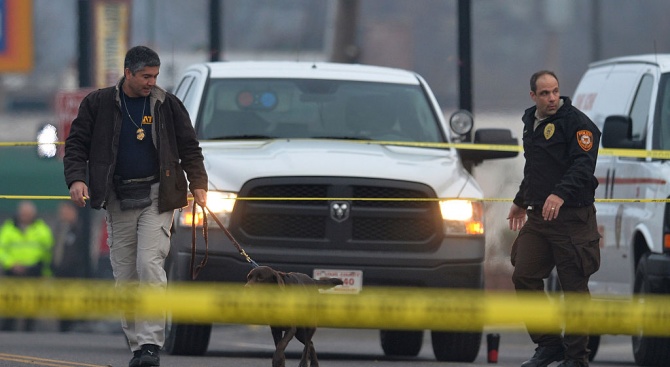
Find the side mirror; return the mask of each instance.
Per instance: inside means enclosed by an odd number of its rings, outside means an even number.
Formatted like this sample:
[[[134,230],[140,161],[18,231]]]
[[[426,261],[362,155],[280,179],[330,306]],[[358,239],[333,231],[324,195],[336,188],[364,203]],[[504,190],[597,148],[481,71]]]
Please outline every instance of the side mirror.
[[[518,146],[518,139],[513,137],[510,129],[486,128],[484,129],[479,129],[475,131],[474,140],[474,144],[505,145]],[[468,149],[458,149],[462,159],[466,161],[470,161],[474,164],[479,164],[484,160],[517,157],[518,151],[484,150]]]
[[[606,148],[635,149],[644,149],[644,141],[636,141],[632,139],[632,120],[629,116],[617,115],[607,116],[605,120],[602,133],[602,146]]]

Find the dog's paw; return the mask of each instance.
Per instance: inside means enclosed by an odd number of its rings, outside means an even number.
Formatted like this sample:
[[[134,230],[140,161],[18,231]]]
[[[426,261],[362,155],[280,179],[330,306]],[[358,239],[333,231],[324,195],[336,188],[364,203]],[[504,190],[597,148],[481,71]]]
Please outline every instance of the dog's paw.
[[[272,367],[285,367],[285,354],[282,352],[275,352],[273,356],[272,365]]]

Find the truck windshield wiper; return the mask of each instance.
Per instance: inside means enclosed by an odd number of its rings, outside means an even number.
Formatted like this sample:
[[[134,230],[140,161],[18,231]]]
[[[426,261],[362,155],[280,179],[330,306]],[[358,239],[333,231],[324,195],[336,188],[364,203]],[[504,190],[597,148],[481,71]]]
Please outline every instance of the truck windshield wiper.
[[[314,136],[310,138],[317,139],[324,139],[343,140],[373,140],[368,137],[360,136]]]
[[[257,139],[276,139],[276,137],[272,136],[263,135],[257,134],[258,135],[249,134],[247,135],[239,135],[227,136],[215,137],[207,139],[208,140],[238,140]]]

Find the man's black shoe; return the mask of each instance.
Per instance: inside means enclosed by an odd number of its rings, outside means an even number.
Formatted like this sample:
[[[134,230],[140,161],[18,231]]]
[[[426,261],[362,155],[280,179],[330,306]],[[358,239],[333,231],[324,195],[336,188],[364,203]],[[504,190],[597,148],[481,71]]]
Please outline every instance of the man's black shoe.
[[[140,359],[142,352],[141,350],[138,350],[133,352],[133,356],[130,361],[129,363],[129,367],[140,367]]]
[[[552,363],[556,361],[560,361],[564,359],[565,351],[563,345],[557,346],[541,346],[536,348],[536,351],[532,358],[522,363],[521,367],[545,367]]]
[[[141,346],[141,351],[140,362],[139,366],[141,367],[160,366],[160,362],[159,353],[160,347],[156,345],[152,344],[146,344]]]

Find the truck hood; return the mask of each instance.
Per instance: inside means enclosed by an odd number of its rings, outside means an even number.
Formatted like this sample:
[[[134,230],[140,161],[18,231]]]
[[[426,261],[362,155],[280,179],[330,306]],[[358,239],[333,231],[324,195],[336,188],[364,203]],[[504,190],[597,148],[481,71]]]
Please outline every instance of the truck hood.
[[[423,183],[431,186],[439,197],[482,197],[481,189],[462,166],[455,150],[373,144],[352,141],[293,139],[278,139],[276,140],[223,142],[207,141],[201,143],[211,190],[238,192],[247,180],[258,178],[297,176],[322,177],[349,177],[387,179]]]

